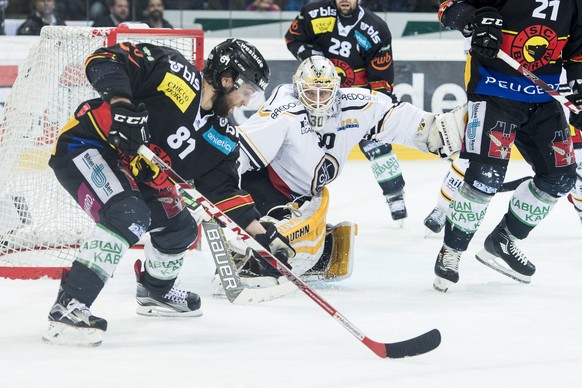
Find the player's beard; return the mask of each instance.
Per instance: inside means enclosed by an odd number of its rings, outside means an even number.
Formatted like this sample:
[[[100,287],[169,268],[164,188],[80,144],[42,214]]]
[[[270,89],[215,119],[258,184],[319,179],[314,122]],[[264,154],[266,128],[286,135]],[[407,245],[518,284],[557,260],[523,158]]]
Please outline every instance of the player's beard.
[[[227,99],[227,95],[223,93],[220,93],[215,100],[213,104],[213,110],[216,115],[220,117],[226,118],[229,114],[232,107],[230,107]]]
[[[337,6],[339,12],[342,17],[349,17],[353,16],[358,6],[357,2],[354,8],[353,8],[350,3],[350,7],[348,9],[344,11],[344,8]],[[341,6],[341,1],[340,4]]]

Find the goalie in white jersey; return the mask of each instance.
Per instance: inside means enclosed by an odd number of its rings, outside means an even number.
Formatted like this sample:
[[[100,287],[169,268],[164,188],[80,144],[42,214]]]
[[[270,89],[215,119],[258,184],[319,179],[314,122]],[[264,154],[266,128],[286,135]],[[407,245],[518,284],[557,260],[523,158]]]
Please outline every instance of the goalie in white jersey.
[[[289,238],[297,254],[290,263],[295,274],[304,276],[306,280],[313,276],[319,279],[342,279],[350,276],[354,237],[357,227],[348,221],[332,227],[327,226],[327,240],[325,236],[328,195],[325,186],[339,176],[353,147],[363,139],[400,144],[445,156],[459,152],[464,126],[463,108],[439,116],[422,110],[407,103],[400,103],[383,94],[361,88],[340,88],[340,79],[332,62],[321,56],[312,56],[300,64],[291,84],[280,85],[254,115],[239,127],[241,151],[240,158],[241,186],[251,194],[259,211],[265,220],[275,223],[279,232]]]

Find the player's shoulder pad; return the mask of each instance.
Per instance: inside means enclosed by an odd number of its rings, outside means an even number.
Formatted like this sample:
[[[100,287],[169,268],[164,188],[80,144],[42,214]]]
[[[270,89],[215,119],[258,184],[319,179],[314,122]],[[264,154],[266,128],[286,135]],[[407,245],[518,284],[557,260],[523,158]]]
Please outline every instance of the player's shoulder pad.
[[[286,116],[291,117],[300,115],[306,112],[303,105],[294,95],[292,84],[284,84],[276,88],[266,102],[260,108],[257,113],[261,117],[270,117],[271,119],[275,119]]]

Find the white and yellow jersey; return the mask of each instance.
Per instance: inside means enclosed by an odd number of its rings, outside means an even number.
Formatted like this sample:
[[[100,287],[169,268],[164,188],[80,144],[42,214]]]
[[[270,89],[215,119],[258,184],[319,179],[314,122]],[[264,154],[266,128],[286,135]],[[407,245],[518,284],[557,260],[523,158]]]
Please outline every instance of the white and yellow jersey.
[[[311,196],[321,191],[324,186],[335,179],[341,172],[353,147],[365,138],[387,143],[396,143],[416,148],[413,142],[413,137],[422,121],[425,112],[407,103],[394,103],[387,95],[360,88],[340,88],[336,112],[317,133],[311,126],[305,108],[293,94],[293,85],[285,84],[276,88],[271,96],[252,117],[239,126],[241,151],[239,159],[241,174],[249,170],[268,168],[269,177],[274,186],[291,199],[302,195]]]

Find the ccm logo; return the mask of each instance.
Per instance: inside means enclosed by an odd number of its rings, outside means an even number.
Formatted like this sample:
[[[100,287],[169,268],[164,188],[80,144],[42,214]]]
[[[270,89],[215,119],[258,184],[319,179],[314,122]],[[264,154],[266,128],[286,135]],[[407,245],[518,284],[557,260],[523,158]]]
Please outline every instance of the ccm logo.
[[[146,124],[148,120],[148,116],[142,117],[129,117],[124,115],[116,114],[115,114],[113,118],[113,120],[118,122],[130,124],[131,125]]]
[[[483,18],[482,20],[482,24],[485,25],[494,25],[498,27],[502,27],[502,23],[503,23],[502,19],[496,18]]]

